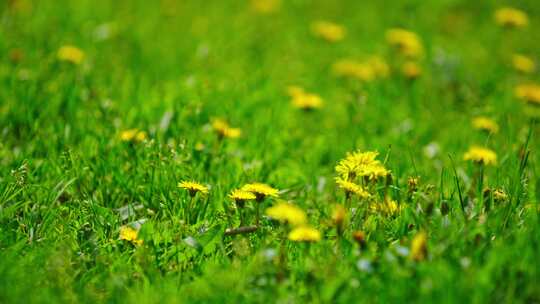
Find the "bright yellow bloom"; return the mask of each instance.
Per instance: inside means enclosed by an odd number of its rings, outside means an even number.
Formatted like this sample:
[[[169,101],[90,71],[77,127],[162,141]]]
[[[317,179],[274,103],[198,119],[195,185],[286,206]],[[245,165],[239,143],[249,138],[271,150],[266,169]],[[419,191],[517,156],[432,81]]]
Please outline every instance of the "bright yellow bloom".
[[[524,55],[520,54],[514,54],[512,57],[512,62],[514,69],[515,69],[520,72],[525,74],[529,74],[534,72],[536,68],[536,65],[533,59]]]
[[[236,201],[243,201],[252,200],[256,199],[256,195],[251,192],[246,191],[241,189],[234,189],[228,196],[228,197]]]
[[[178,188],[182,188],[189,191],[191,197],[195,196],[198,192],[199,192],[204,195],[208,194],[209,190],[210,189],[206,186],[196,182],[190,181],[183,181],[178,184]]]
[[[255,11],[262,14],[269,14],[275,12],[279,10],[281,5],[281,0],[252,0],[251,2],[251,6],[253,9]]]
[[[366,198],[370,196],[369,192],[368,192],[362,187],[361,186],[349,181],[343,179],[338,177],[337,179],[336,177],[336,183],[340,189],[343,189],[347,195],[353,194],[361,198]]]
[[[386,177],[390,172],[384,167],[380,161],[376,159],[378,152],[370,152],[372,151],[364,152],[357,151],[353,153],[347,153],[347,156],[339,162],[335,169],[341,178],[345,180],[352,180],[358,177],[365,177],[374,180],[380,177]]]
[[[343,40],[346,34],[346,30],[343,26],[327,21],[317,21],[312,23],[311,28],[312,33],[316,36],[324,39],[330,42],[335,42]]]
[[[212,120],[212,127],[216,133],[217,133],[220,138],[237,138],[241,136],[241,130],[238,128],[232,128],[226,121],[222,119],[217,118]]]
[[[323,101],[321,97],[315,94],[308,93],[302,92],[304,93],[299,93],[297,92],[291,101],[294,107],[305,110],[309,110],[318,109],[322,107],[323,105]]]
[[[279,202],[279,203],[267,209],[266,210],[266,215],[273,219],[296,226],[303,225],[307,222],[307,218],[305,212],[301,209],[291,204],[284,202]]]
[[[404,29],[396,28],[395,29],[391,29],[386,32],[386,39],[388,43],[392,46],[396,47],[400,53],[407,57],[415,58],[420,57],[423,53],[423,47],[419,37],[418,37],[416,33]]]
[[[482,116],[481,116],[474,118],[472,121],[473,128],[480,130],[486,131],[490,133],[496,133],[499,131],[499,127],[497,123],[493,120],[489,118]]]
[[[402,74],[406,77],[410,79],[414,79],[419,77],[422,73],[422,71],[419,65],[415,62],[411,61],[407,61],[402,65],[401,70]]]
[[[476,146],[472,146],[464,155],[464,160],[469,160],[478,163],[486,165],[491,165],[496,164],[497,160],[497,156],[495,152],[489,149],[481,147]]]
[[[131,142],[141,142],[147,139],[147,136],[146,132],[138,130],[139,129],[131,129],[123,131],[120,134],[120,138],[122,141]]]
[[[531,105],[540,106],[540,85],[534,83],[530,83],[528,84],[524,84],[518,85],[515,89],[515,93],[516,97],[517,97],[531,104]]]
[[[141,245],[143,242],[143,240],[138,239],[138,231],[128,226],[122,226],[120,229],[119,235],[119,239],[128,241],[134,244],[135,245]]]
[[[316,229],[311,227],[305,226],[301,226],[296,228],[295,228],[289,233],[288,238],[289,240],[297,242],[315,242],[320,241],[321,237],[321,233]]]
[[[66,61],[75,64],[80,64],[84,60],[85,56],[84,52],[80,49],[74,46],[70,45],[65,45],[60,48],[57,53],[57,58],[61,61]]]
[[[411,242],[410,255],[412,259],[416,261],[420,261],[424,260],[427,256],[428,251],[427,250],[427,234],[424,232],[420,232],[415,235],[415,236]]]
[[[368,81],[372,80],[376,76],[375,71],[372,65],[365,63],[358,62],[350,59],[342,59],[332,64],[332,71],[334,75],[341,77],[347,77],[357,79],[363,81]]]
[[[278,197],[279,191],[279,190],[272,187],[266,184],[262,183],[251,183],[245,185],[240,189],[244,191],[253,193],[256,197],[257,200],[260,201],[265,198],[268,197]]]
[[[521,10],[509,7],[504,7],[499,9],[495,12],[494,16],[496,23],[502,26],[506,27],[515,28],[519,28],[527,26],[529,22],[527,14]]]

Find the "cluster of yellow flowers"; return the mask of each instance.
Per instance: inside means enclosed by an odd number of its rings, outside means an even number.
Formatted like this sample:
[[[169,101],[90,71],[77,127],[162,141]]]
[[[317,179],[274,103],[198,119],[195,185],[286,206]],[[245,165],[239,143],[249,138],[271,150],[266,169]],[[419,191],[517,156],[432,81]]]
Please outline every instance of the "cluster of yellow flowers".
[[[128,130],[122,131],[120,134],[120,139],[121,141],[130,142],[142,142],[146,140],[147,139],[147,135],[145,131],[143,131],[136,129],[130,129]]]
[[[307,216],[303,210],[292,204],[284,202],[279,202],[279,203],[271,207],[266,210],[266,215],[273,219],[281,222],[284,224],[293,226],[288,235],[288,239],[292,241],[301,242],[315,242],[321,240],[321,233],[316,229],[307,224]]]
[[[225,138],[237,138],[241,136],[241,129],[237,128],[234,128],[229,125],[228,122],[220,118],[214,118],[211,122],[212,129],[214,130],[220,139]]]

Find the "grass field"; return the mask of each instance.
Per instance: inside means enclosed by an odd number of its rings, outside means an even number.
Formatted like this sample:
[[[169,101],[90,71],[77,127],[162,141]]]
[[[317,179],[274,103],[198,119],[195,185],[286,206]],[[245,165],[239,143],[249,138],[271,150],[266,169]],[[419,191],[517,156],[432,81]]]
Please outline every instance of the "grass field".
[[[400,303],[421,302],[454,303],[540,303],[540,162],[539,147],[540,81],[536,63],[540,56],[540,2],[536,0],[503,1],[427,0],[372,1],[244,0],[176,1],[106,0],[3,0],[0,9],[0,303],[94,303],[98,302],[167,303],[183,302],[218,303]]]

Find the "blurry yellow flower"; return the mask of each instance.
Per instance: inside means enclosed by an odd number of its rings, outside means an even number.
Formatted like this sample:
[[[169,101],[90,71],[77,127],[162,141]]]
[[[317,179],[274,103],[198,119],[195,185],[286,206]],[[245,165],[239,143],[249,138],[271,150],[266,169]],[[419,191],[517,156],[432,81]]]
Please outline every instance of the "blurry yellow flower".
[[[395,201],[388,198],[381,202],[375,202],[371,204],[370,203],[369,210],[372,212],[382,214],[388,216],[393,216],[400,213],[401,211],[401,206]]]
[[[411,61],[407,61],[402,65],[401,70],[402,74],[407,78],[412,79],[418,78],[422,73],[422,71],[419,65],[415,62]]]
[[[518,85],[515,89],[515,93],[516,97],[517,97],[531,104],[531,105],[540,106],[540,85],[534,83],[530,83],[528,84],[524,84]]]
[[[255,194],[257,200],[260,201],[267,197],[278,197],[279,191],[279,190],[272,187],[266,184],[262,183],[251,183],[243,186],[240,190],[248,192]]]
[[[480,130],[486,131],[490,133],[496,133],[499,131],[499,127],[497,123],[493,120],[487,117],[481,116],[474,118],[472,121],[473,128]]]
[[[74,46],[70,45],[65,45],[60,48],[57,53],[57,58],[61,61],[66,61],[75,64],[79,64],[83,61],[85,56],[84,52],[80,49]]]
[[[251,192],[246,191],[241,189],[235,189],[227,196],[237,202],[243,202],[248,200],[252,200],[256,199],[256,195]]]
[[[323,101],[321,97],[315,94],[307,93],[303,92],[305,93],[298,93],[293,97],[291,103],[292,101],[293,106],[299,109],[306,110],[312,110],[321,108],[323,105]]]
[[[255,11],[262,14],[269,14],[275,12],[279,10],[281,5],[281,0],[251,0],[251,6],[253,9]]]
[[[386,32],[386,39],[388,43],[392,46],[396,47],[400,53],[407,57],[415,58],[420,57],[423,53],[423,47],[421,42],[419,38],[416,33],[404,29],[396,28],[395,29],[391,29]]]
[[[306,226],[302,226],[300,227],[295,228],[289,233],[288,238],[289,240],[297,242],[315,242],[320,241],[321,237],[321,233],[316,229],[311,227]]]
[[[353,194],[361,198],[366,198],[370,196],[368,192],[362,187],[361,186],[349,181],[343,179],[338,177],[337,179],[336,177],[336,183],[340,189],[344,190],[347,195],[349,195]]]
[[[487,165],[492,165],[496,164],[497,160],[497,156],[495,152],[489,149],[481,147],[476,146],[472,146],[464,155],[464,160],[468,160],[472,161],[476,163]]]
[[[131,129],[123,131],[120,134],[120,138],[122,141],[131,142],[141,142],[147,139],[147,135],[146,132],[138,130],[139,129]]]
[[[427,250],[427,234],[424,232],[420,232],[415,235],[415,236],[411,242],[410,255],[413,260],[417,261],[421,261],[426,259],[428,251]]]
[[[536,66],[534,60],[524,55],[518,54],[514,54],[512,57],[512,63],[514,68],[518,71],[525,74],[529,74],[535,71]]]
[[[347,59],[342,59],[332,64],[332,71],[334,75],[341,77],[345,77],[354,78],[363,81],[368,81],[372,80],[375,76],[375,71],[372,65],[358,62],[353,60]]]
[[[120,229],[119,235],[119,239],[128,241],[134,244],[135,245],[141,245],[143,242],[143,240],[138,239],[138,231],[128,226],[122,226]]]
[[[217,118],[212,120],[212,127],[216,133],[217,133],[220,138],[236,138],[240,137],[242,131],[238,128],[232,128],[226,121],[222,119]]]
[[[290,224],[294,226],[304,225],[306,223],[307,219],[305,212],[301,209],[291,204],[284,202],[279,202],[279,203],[267,209],[266,210],[266,215],[275,220]]]
[[[514,28],[523,27],[527,26],[529,22],[527,14],[521,10],[509,7],[504,7],[499,9],[495,12],[494,16],[496,23],[502,26]]]
[[[388,65],[384,59],[378,56],[372,56],[367,60],[367,64],[370,65],[376,77],[378,77],[383,78],[388,76],[390,70]]]
[[[332,219],[336,225],[337,226],[341,226],[345,220],[346,216],[346,210],[344,206],[339,204],[337,205],[336,205],[333,211],[332,218]]]
[[[208,194],[209,190],[210,189],[206,186],[196,182],[190,181],[183,181],[178,184],[178,188],[182,188],[189,191],[190,196],[193,197],[199,192],[202,194]]]
[[[345,28],[340,25],[327,21],[317,21],[312,23],[311,28],[312,33],[316,36],[324,39],[330,42],[335,42],[343,40],[346,34]]]

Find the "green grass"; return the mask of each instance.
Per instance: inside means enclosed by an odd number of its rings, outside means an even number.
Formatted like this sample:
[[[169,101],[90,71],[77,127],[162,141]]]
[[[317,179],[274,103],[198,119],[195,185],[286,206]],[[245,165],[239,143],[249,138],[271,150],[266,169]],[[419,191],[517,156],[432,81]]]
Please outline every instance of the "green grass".
[[[510,59],[514,52],[540,59],[540,7],[536,0],[507,2],[446,0],[414,1],[283,1],[280,9],[268,16],[252,11],[249,1],[130,1],[0,0],[0,303],[111,302],[161,303],[166,302],[321,302],[358,303],[419,302],[540,303],[540,224],[538,200],[540,193],[538,124],[514,93],[516,84],[540,81],[538,71],[524,76],[511,68]],[[224,230],[240,224],[228,194],[231,190],[256,180],[280,189],[280,197],[306,210],[310,225],[322,232],[322,240],[313,244],[295,243],[284,239],[286,227],[263,217],[256,232],[228,237]],[[378,151],[393,179],[373,185],[376,201],[388,194],[402,209],[395,215],[367,211],[367,202],[354,199],[349,203],[334,182],[336,163],[350,151]],[[399,55],[385,43],[385,30],[398,26],[416,32],[423,42],[422,75],[412,82],[399,74]],[[393,72],[386,78],[364,83],[332,76],[331,65],[341,58],[364,58],[378,54],[389,63]],[[502,189],[509,197],[498,204],[486,196],[487,208],[479,188],[479,166],[462,159],[471,145],[487,146],[498,154],[497,165],[484,167],[482,188]],[[494,24],[493,12],[506,3],[526,11],[531,22],[525,29],[504,29]],[[322,109],[308,112],[293,108],[285,90],[295,84],[321,96],[325,103]],[[311,35],[310,23],[322,19],[342,24],[348,32],[344,40],[333,44]],[[331,218],[335,203],[347,203],[364,213],[347,221],[342,238],[337,237]],[[209,123],[217,116],[242,129],[241,138],[219,140]],[[141,247],[119,239],[119,227],[145,218],[140,231]],[[211,186],[208,196],[196,196],[189,211],[190,195],[176,185],[183,180],[194,180]],[[59,61],[56,53],[62,45],[76,45],[86,56],[80,65]],[[427,232],[427,258],[414,261],[409,252],[411,240],[421,231]],[[471,128],[471,119],[482,114],[497,121],[501,131],[490,135]],[[121,142],[121,132],[135,127],[149,134],[145,142]],[[356,229],[366,233],[366,247],[360,249],[351,236]],[[408,198],[408,178],[419,177],[418,191]],[[254,201],[247,204],[248,221],[254,222]],[[278,199],[265,199],[261,211],[273,205]],[[426,147],[438,147],[435,155],[426,154]],[[119,208],[132,208],[124,217]],[[278,261],[283,250],[286,262]]]

